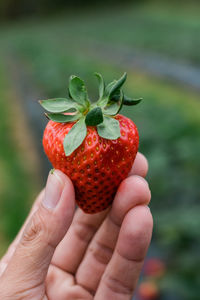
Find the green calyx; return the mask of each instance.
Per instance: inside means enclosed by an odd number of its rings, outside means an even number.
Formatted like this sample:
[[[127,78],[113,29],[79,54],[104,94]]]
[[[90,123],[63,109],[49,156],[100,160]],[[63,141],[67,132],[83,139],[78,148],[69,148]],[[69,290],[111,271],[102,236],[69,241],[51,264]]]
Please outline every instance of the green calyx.
[[[49,120],[60,123],[65,123],[77,121],[65,137],[64,142],[64,148],[66,156],[68,156],[81,145],[87,134],[87,126],[96,126],[99,136],[106,139],[114,140],[120,137],[120,130],[119,121],[113,117],[118,114],[124,104],[130,106],[138,104],[143,99],[131,99],[124,95],[123,91],[121,89],[127,77],[126,73],[118,80],[113,81],[106,86],[100,73],[95,73],[99,83],[99,98],[97,102],[93,103],[90,102],[84,82],[78,77],[74,75],[70,77],[68,90],[69,98],[58,98],[38,101],[41,105],[48,113],[45,114]]]

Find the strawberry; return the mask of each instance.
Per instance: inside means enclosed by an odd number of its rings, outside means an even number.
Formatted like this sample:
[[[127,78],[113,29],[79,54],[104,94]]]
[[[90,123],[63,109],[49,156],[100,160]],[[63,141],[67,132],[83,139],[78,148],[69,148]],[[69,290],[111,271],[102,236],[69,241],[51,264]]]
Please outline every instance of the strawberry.
[[[126,97],[122,92],[121,88],[126,79],[126,72],[119,80],[115,80],[106,86],[101,75],[96,73],[99,83],[99,100],[95,103],[90,104],[84,82],[76,76],[70,76],[69,87],[69,99],[61,98],[42,100],[39,102],[49,113],[45,114],[50,120],[45,129],[43,137],[43,146],[46,154],[55,169],[59,169],[69,176],[74,184],[77,204],[84,212],[92,214],[99,212],[107,208],[112,202],[117,189],[120,183],[129,173],[138,150],[139,140],[138,132],[135,124],[129,119],[124,116],[118,114],[123,105],[137,105],[142,99],[133,100]]]
[[[145,281],[139,284],[137,295],[138,293],[138,298],[141,300],[153,300],[160,299],[160,291],[158,286],[156,282],[152,281]]]

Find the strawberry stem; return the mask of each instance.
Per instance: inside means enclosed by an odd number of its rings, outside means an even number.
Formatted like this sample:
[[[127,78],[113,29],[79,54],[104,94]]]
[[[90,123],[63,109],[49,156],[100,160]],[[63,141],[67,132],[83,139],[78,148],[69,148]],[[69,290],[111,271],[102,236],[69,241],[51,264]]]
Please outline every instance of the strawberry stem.
[[[97,102],[92,104],[89,100],[84,81],[78,77],[73,75],[70,78],[68,91],[69,99],[65,98],[58,98],[39,101],[40,105],[49,112],[44,114],[47,118],[55,122],[62,123],[67,123],[76,121],[67,135],[64,140],[65,155],[70,155],[83,141],[87,133],[87,126],[97,126],[98,135],[106,139],[118,139],[120,136],[120,132],[119,121],[114,118],[120,111],[123,105],[127,105],[129,106],[136,105],[141,102],[142,98],[138,99],[131,99],[123,94],[122,87],[126,80],[128,74],[124,73],[118,80],[115,80],[105,86],[103,78],[101,74],[95,73],[99,83],[99,98]]]

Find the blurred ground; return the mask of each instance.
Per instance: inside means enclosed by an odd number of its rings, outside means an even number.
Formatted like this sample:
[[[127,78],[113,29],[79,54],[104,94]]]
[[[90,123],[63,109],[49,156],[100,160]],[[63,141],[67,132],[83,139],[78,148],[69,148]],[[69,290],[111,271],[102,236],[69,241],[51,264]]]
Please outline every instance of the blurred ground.
[[[34,196],[44,184],[46,175],[50,167],[42,151],[41,145],[42,133],[46,121],[36,100],[43,98],[65,96],[68,78],[72,74],[80,75],[86,82],[92,99],[96,97],[96,82],[92,74],[96,71],[102,73],[107,81],[121,76],[124,71],[128,70],[127,92],[134,97],[143,97],[144,101],[137,107],[125,109],[122,113],[133,119],[139,128],[140,136],[140,150],[148,157],[150,168],[148,178],[152,192],[151,208],[155,221],[153,241],[147,261],[153,257],[162,262],[164,266],[162,274],[158,275],[143,271],[143,281],[156,285],[157,291],[157,299],[198,299],[199,295],[200,277],[198,267],[200,261],[199,254],[200,246],[199,229],[200,225],[199,184],[200,159],[199,155],[200,145],[200,51],[200,30],[199,5],[179,4],[152,4],[147,1],[140,5],[129,4],[123,7],[80,11],[63,12],[43,18],[31,18],[2,24],[0,28],[0,158],[0,253],[4,252],[9,242],[15,235],[27,213]]]

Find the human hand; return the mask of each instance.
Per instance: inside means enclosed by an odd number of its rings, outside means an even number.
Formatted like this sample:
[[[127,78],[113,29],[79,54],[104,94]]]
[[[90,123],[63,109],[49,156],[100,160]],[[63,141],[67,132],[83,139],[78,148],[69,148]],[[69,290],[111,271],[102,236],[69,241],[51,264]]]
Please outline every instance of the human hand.
[[[130,174],[120,185],[111,208],[94,215],[88,215],[77,209],[75,213],[75,199],[73,186],[69,178],[60,171],[56,170],[49,175],[46,187],[46,191],[42,191],[38,197],[23,227],[3,258],[0,262],[0,299],[9,300],[27,299],[56,300],[72,299],[98,300],[107,299],[124,300],[131,299],[143,264],[144,258],[150,242],[152,231],[152,216],[147,206],[150,200],[150,191],[147,183],[144,178],[147,172],[147,162],[143,155],[138,153]]]

